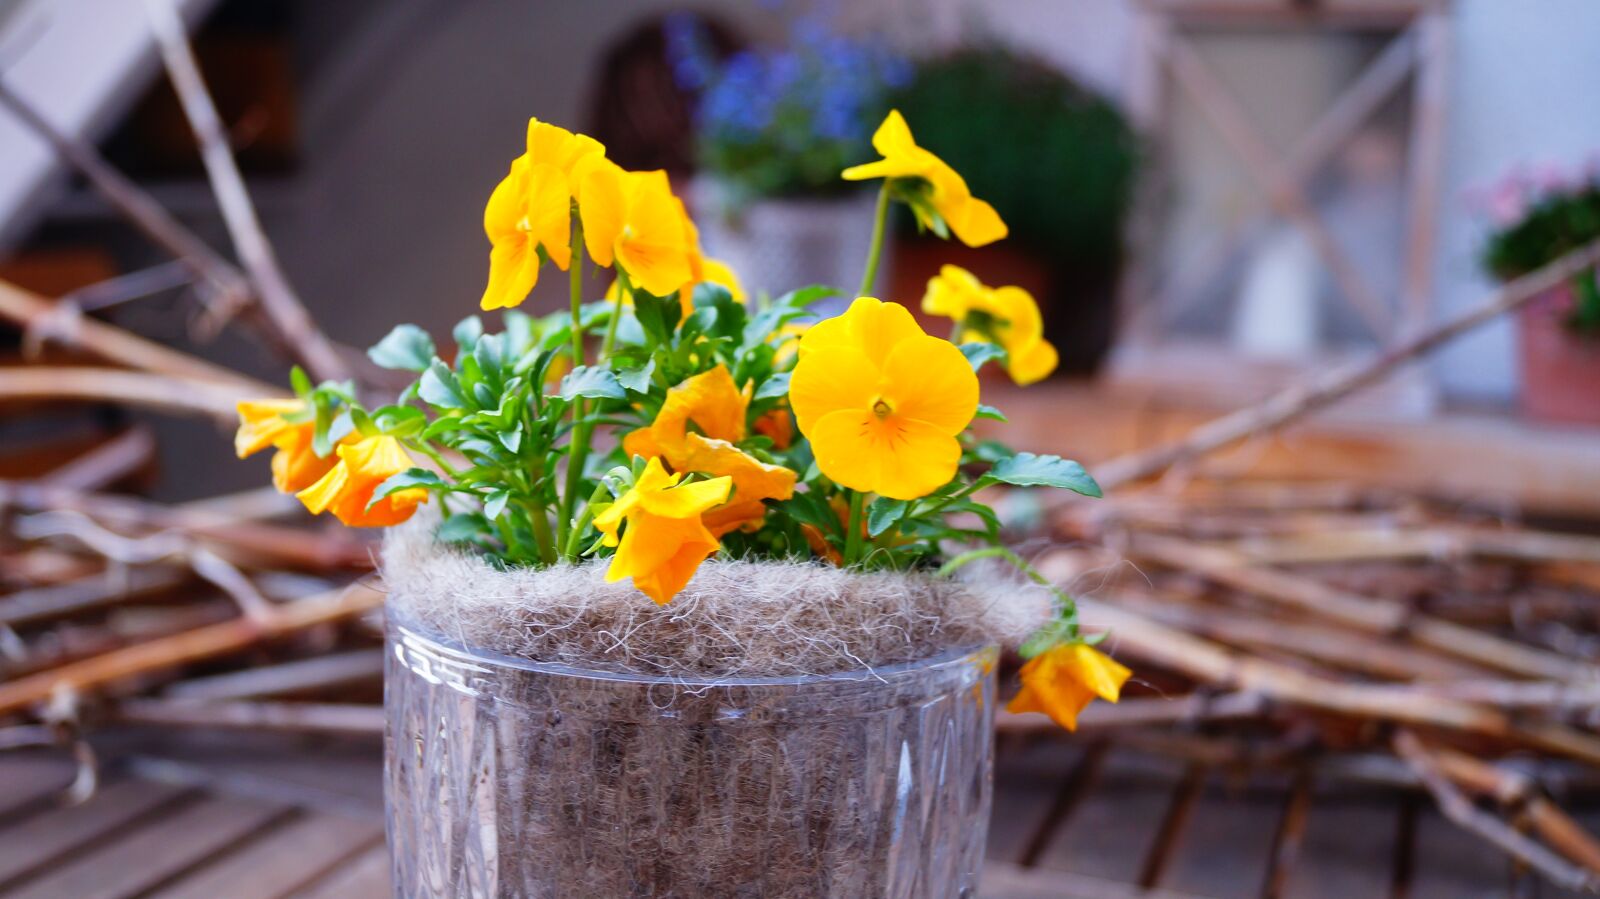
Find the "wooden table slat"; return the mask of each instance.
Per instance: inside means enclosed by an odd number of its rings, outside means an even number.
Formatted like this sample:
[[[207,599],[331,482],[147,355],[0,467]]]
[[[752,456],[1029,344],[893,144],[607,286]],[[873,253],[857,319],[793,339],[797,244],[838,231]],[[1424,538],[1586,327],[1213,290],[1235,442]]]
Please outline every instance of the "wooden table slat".
[[[61,866],[37,876],[4,895],[7,899],[120,899],[146,891],[227,850],[287,812],[283,806],[245,800],[204,797],[123,837],[75,854]]]
[[[90,802],[76,806],[57,806],[9,822],[0,833],[0,885],[11,884],[52,864],[74,850],[99,840],[180,799],[186,792],[180,787],[135,780],[128,780],[104,786]]]
[[[293,899],[391,899],[391,872],[389,855],[385,846],[379,845],[361,855],[346,866],[309,888],[295,894]]]
[[[269,832],[236,851],[152,895],[157,899],[278,899],[340,867],[352,857],[373,846],[382,846],[383,830],[381,823],[325,814],[313,814],[292,821]]]

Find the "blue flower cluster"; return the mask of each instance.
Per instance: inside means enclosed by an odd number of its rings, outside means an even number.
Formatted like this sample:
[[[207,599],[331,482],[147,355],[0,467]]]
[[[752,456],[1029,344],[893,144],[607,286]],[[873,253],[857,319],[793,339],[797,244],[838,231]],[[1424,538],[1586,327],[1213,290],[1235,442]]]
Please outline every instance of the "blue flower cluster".
[[[679,86],[700,96],[697,118],[702,161],[716,174],[762,195],[808,191],[835,186],[839,169],[868,156],[868,139],[884,113],[887,92],[906,85],[914,73],[911,64],[878,41],[835,34],[819,17],[805,14],[792,22],[786,46],[743,50],[721,61],[711,53],[699,18],[683,12],[667,19],[668,54]]]

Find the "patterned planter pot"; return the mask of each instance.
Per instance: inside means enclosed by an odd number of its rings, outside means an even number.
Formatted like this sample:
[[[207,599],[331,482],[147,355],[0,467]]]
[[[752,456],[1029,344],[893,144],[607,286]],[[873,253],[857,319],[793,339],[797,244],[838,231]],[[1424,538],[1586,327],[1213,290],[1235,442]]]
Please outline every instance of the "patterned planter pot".
[[[414,629],[390,611],[386,681],[386,796],[396,895],[406,897],[909,897],[932,899],[975,896],[990,809],[996,649],[978,647],[899,666],[822,676],[728,681],[650,678],[548,665],[475,651]]]

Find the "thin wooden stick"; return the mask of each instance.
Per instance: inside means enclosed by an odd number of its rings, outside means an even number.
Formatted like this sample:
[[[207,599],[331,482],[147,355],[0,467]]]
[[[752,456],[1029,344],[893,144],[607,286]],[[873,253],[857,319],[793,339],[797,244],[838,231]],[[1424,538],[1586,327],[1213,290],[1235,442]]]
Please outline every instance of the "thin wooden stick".
[[[1518,831],[1496,816],[1478,809],[1445,774],[1435,758],[1412,733],[1401,729],[1394,737],[1394,749],[1414,770],[1432,795],[1444,815],[1459,826],[1490,842],[1514,858],[1536,869],[1554,884],[1565,889],[1600,892],[1600,875],[1571,863]]]
[[[280,664],[252,668],[182,681],[169,686],[164,692],[167,697],[189,701],[217,701],[255,699],[319,690],[356,683],[377,681],[383,673],[384,653],[381,649],[362,650],[314,656]]]
[[[21,366],[0,370],[0,402],[49,400],[116,403],[190,415],[203,414],[229,424],[237,421],[236,404],[242,400],[257,398],[259,394],[242,387],[235,382],[161,375],[107,368],[87,367]]]
[[[119,649],[50,670],[0,684],[0,715],[15,713],[46,700],[59,691],[90,692],[129,677],[176,667],[240,651],[262,642],[281,638],[319,625],[345,620],[381,606],[385,595],[371,587],[360,583],[275,607],[273,614],[261,620],[243,617]]]
[[[242,273],[169,213],[149,194],[113,167],[91,143],[73,138],[56,129],[40,112],[0,80],[0,106],[4,106],[22,123],[51,145],[56,152],[86,178],[90,185],[151,240],[181,262],[213,290],[208,304],[231,309],[243,306],[251,292],[247,281]]]
[[[286,339],[288,345],[316,379],[343,380],[350,377],[350,370],[331,342],[316,325],[290,285],[263,230],[234,159],[221,122],[195,60],[180,17],[171,0],[145,0],[148,17],[172,85],[199,144],[202,159],[236,249],[254,285],[262,311]]]
[[[247,701],[207,702],[187,700],[130,698],[117,704],[114,716],[121,722],[146,725],[347,734],[382,735],[386,719],[381,705]]]
[[[43,484],[50,487],[78,490],[90,490],[101,489],[122,479],[150,463],[156,452],[155,438],[148,427],[135,425],[110,440],[52,470],[38,480]]]
[[[320,534],[300,529],[251,522],[226,514],[182,507],[167,506],[135,498],[48,488],[28,482],[0,481],[0,508],[8,506],[30,511],[68,510],[84,514],[106,526],[119,529],[175,531],[197,538],[236,564],[254,562],[317,569],[364,569],[372,567],[371,543],[344,535]]]
[[[68,332],[56,334],[67,344],[82,349],[108,361],[150,373],[217,383],[241,385],[245,393],[262,397],[281,396],[287,393],[283,388],[268,384],[145,339],[122,329],[91,318],[79,318]],[[4,281],[0,281],[0,316],[27,330],[54,315],[55,307],[49,300]]]
[[[1346,683],[1307,674],[1288,667],[1230,651],[1214,643],[1165,626],[1116,605],[1079,598],[1080,615],[1090,626],[1109,628],[1115,648],[1216,687],[1258,693],[1276,701],[1358,718],[1387,720],[1484,735],[1515,742],[1600,765],[1600,738],[1557,725],[1532,722],[1517,724],[1501,712],[1468,703],[1430,696],[1423,692],[1401,693],[1376,685]]]
[[[1600,668],[1426,615],[1412,613],[1405,606],[1346,593],[1310,579],[1280,571],[1249,566],[1244,559],[1228,550],[1194,544],[1173,538],[1140,536],[1129,549],[1133,555],[1204,576],[1218,583],[1303,610],[1373,634],[1396,636],[1403,634],[1423,646],[1497,670],[1549,680],[1600,679]]]
[[[1127,699],[1117,704],[1096,703],[1085,709],[1078,719],[1078,732],[1089,733],[1152,725],[1217,723],[1261,718],[1271,707],[1265,696],[1251,693],[1230,693],[1217,696],[1193,694],[1171,699]],[[1059,726],[1043,715],[1014,713],[1002,710],[997,713],[996,728],[1001,733],[1050,733],[1059,731]]]
[[[1441,747],[1433,750],[1433,756],[1441,771],[1462,788],[1494,799],[1509,811],[1523,814],[1542,838],[1573,861],[1600,876],[1600,842],[1546,797],[1535,781],[1523,774],[1502,768],[1455,750]]]
[[[1095,467],[1094,475],[1106,490],[1162,473],[1172,465],[1202,456],[1256,434],[1269,432],[1329,405],[1388,376],[1398,368],[1479,325],[1522,307],[1549,289],[1565,283],[1575,274],[1593,268],[1600,260],[1600,239],[1505,285],[1479,303],[1451,317],[1431,329],[1408,337],[1372,358],[1331,372],[1325,377],[1289,387],[1257,405],[1231,413],[1199,427],[1177,441],[1114,458]]]

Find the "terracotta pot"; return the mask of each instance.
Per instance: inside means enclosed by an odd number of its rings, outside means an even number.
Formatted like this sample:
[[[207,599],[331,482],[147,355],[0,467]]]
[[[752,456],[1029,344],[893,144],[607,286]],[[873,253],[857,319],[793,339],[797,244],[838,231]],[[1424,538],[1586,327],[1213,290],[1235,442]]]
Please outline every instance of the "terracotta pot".
[[[1519,344],[1522,410],[1528,417],[1543,421],[1600,425],[1600,337],[1575,335],[1564,323],[1575,299],[1569,284],[1548,292],[1525,307],[1519,315]]]

